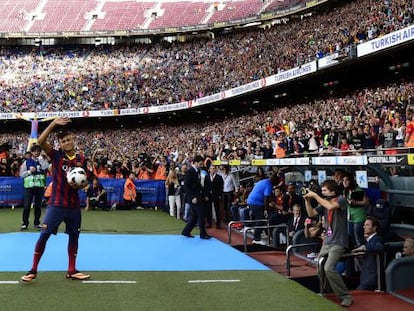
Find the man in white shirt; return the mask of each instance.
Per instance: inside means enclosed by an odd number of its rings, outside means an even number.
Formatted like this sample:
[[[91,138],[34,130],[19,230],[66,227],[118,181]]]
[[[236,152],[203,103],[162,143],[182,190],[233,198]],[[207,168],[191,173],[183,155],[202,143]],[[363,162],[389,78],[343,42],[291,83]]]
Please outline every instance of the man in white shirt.
[[[232,205],[233,200],[234,202],[234,193],[239,191],[238,190],[238,186],[236,182],[236,180],[232,173],[230,173],[230,167],[227,165],[225,165],[220,167],[219,175],[221,175],[223,179],[223,202],[224,216],[224,220],[227,222],[231,220],[231,213],[230,208]]]

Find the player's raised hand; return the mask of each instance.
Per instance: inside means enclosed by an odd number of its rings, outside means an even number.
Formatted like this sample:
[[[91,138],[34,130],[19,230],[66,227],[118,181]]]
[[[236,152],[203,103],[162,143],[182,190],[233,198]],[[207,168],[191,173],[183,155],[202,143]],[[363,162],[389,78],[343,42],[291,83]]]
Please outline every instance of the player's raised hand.
[[[66,125],[71,122],[71,119],[69,117],[65,116],[61,117],[57,117],[54,121],[54,122],[56,125],[60,125],[62,126]]]

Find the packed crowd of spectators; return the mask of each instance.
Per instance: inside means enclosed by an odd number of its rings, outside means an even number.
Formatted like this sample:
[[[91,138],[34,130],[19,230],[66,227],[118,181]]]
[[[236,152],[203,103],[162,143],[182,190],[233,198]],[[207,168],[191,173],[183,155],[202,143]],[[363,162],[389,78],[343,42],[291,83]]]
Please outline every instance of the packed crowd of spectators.
[[[132,129],[127,128],[106,130],[80,130],[74,129],[77,139],[78,148],[99,167],[112,167],[112,171],[123,164],[137,169],[145,163],[150,169],[152,163],[159,163],[165,156],[169,162],[179,166],[183,163],[189,163],[196,154],[201,154],[207,158],[224,160],[235,159],[264,159],[288,156],[304,156],[307,152],[316,155],[348,155],[356,153],[377,152],[378,148],[386,148],[385,153],[403,152],[404,140],[406,121],[410,120],[414,114],[413,96],[414,92],[414,80],[406,81],[398,83],[357,90],[343,97],[335,96],[325,99],[316,99],[312,102],[299,102],[295,105],[283,107],[261,112],[255,112],[239,115],[234,114],[218,120],[209,119],[204,122],[198,122],[182,120],[175,125],[157,124],[149,126],[138,126]],[[27,146],[28,132],[0,133],[0,143],[10,143],[10,163],[14,163],[18,157],[22,158]],[[10,169],[7,174],[12,174]]]
[[[30,47],[0,48],[0,112],[84,110],[123,108],[148,106],[179,102],[220,92],[285,70],[335,51],[346,51],[350,46],[382,35],[407,26],[413,22],[413,1],[396,0],[398,1],[357,0],[322,14],[315,14],[310,17],[275,26],[269,30],[252,30],[245,32],[218,35],[212,40],[205,39],[182,43],[155,43],[150,45],[83,47],[64,48],[60,47]]]

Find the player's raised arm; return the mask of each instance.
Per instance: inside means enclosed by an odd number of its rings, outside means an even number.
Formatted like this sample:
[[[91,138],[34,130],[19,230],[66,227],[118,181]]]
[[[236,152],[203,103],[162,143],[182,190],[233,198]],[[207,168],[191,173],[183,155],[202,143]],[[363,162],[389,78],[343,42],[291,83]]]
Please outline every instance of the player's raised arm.
[[[49,153],[53,147],[47,141],[48,137],[55,127],[59,125],[63,126],[71,122],[71,119],[67,117],[59,117],[54,119],[40,135],[38,138],[38,143],[41,147],[46,153]]]

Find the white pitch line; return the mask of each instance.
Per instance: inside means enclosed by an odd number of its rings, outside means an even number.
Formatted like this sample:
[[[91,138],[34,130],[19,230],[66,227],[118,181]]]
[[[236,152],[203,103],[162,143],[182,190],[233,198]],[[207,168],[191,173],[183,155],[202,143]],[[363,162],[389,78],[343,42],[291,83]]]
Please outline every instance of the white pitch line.
[[[188,283],[218,283],[222,282],[226,283],[239,282],[241,281],[237,279],[231,279],[225,280],[225,279],[223,280],[189,280]]]
[[[0,281],[0,284],[17,284],[20,282],[18,281]]]
[[[117,281],[111,281],[113,280],[105,281],[92,281],[84,280],[86,281],[82,281],[82,283],[91,284],[135,284],[138,282],[134,281],[121,281],[123,280]]]

